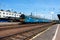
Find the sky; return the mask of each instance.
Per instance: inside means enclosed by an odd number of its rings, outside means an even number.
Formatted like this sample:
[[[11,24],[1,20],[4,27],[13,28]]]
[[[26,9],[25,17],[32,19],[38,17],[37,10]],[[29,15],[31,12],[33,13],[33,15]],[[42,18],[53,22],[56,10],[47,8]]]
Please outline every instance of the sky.
[[[60,7],[59,3],[60,5],[60,0],[0,0],[0,9],[8,10],[8,9],[12,11],[17,11],[18,13],[21,12],[27,15],[30,15],[32,11],[33,16],[34,15],[40,17],[51,19],[56,19],[57,20],[58,19],[57,14],[60,14]],[[52,12],[53,12],[53,13],[52,14]]]

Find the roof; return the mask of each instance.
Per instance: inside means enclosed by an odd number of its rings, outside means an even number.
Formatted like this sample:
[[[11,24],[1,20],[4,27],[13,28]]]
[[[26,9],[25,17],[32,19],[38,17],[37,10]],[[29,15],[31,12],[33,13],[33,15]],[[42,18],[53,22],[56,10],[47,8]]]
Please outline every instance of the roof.
[[[60,21],[60,14],[57,15],[59,19]]]

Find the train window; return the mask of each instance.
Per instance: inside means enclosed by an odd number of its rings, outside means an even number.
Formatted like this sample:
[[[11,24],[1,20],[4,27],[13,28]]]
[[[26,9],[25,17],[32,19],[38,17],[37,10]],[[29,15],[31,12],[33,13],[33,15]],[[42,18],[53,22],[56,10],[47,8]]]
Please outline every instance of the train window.
[[[4,15],[3,17],[5,17]]]
[[[38,21],[40,20],[35,20]]]
[[[29,19],[31,19],[30,17]]]
[[[1,16],[1,11],[0,14]]]
[[[13,14],[12,13],[12,15],[13,15]]]
[[[17,16],[18,16],[18,15],[17,14]]]
[[[11,15],[10,13],[9,15]]]
[[[5,14],[4,12],[3,14]]]
[[[1,13],[1,12],[0,11],[0,13]]]
[[[8,13],[5,14],[8,15]]]

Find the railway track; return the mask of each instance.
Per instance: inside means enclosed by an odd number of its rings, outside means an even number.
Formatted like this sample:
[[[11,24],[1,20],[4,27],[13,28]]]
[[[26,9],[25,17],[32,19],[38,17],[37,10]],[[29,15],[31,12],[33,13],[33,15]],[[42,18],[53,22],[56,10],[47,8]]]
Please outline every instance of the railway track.
[[[10,29],[20,28],[24,27],[28,27],[35,26],[35,25],[36,24],[23,24],[21,25],[7,25],[3,26],[5,25],[0,26],[0,31]],[[40,24],[37,24],[36,25],[38,25]],[[41,25],[42,25],[41,23],[40,26]]]
[[[24,26],[20,28],[18,27],[19,28],[8,29],[6,26],[7,29],[6,30],[2,30],[2,32],[0,29],[0,40],[28,40],[37,34],[47,29],[49,25],[53,25],[53,23],[48,23],[50,24],[40,24],[42,25],[38,24],[30,25],[25,25],[25,28]],[[20,24],[19,26],[21,26]]]

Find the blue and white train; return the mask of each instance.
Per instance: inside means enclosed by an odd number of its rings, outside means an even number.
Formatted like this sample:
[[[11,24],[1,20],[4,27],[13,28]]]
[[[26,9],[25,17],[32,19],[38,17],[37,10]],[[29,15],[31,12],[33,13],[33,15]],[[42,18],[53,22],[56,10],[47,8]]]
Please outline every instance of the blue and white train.
[[[32,16],[26,16],[23,14],[21,14],[20,18],[20,22],[23,23],[50,23],[52,21],[50,20],[41,18],[37,18]]]

